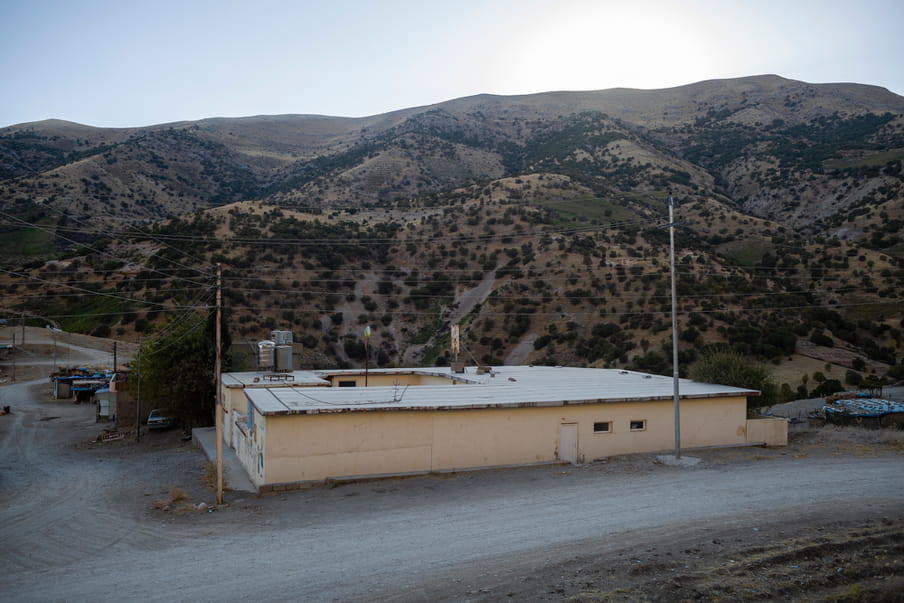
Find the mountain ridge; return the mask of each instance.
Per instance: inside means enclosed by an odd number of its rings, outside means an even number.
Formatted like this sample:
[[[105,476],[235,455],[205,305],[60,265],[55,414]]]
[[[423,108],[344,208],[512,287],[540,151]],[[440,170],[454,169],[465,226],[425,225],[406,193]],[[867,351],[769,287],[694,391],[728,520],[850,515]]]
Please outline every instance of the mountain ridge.
[[[781,89],[803,86],[827,90],[846,91],[849,95],[868,99],[872,110],[904,110],[904,98],[881,86],[849,82],[809,83],[772,74],[730,78],[718,78],[664,88],[638,88],[618,87],[595,90],[560,90],[534,93],[507,95],[480,93],[429,104],[398,109],[379,114],[355,117],[323,114],[299,114],[291,113],[228,117],[211,116],[195,120],[180,120],[140,126],[102,127],[56,118],[14,124],[0,128],[0,135],[33,128],[57,127],[61,126],[100,131],[122,132],[145,129],[158,129],[217,123],[227,124],[262,121],[297,121],[301,120],[370,123],[380,120],[391,120],[434,109],[448,107],[469,109],[489,101],[514,103],[519,102],[530,105],[543,104],[551,105],[548,100],[566,96],[570,102],[561,105],[585,110],[597,110],[613,114],[601,106],[599,99],[606,100],[627,97],[634,101],[645,96],[692,95],[718,89],[728,90],[737,93],[764,92],[768,87]],[[867,94],[852,94],[860,91]],[[885,102],[876,104],[880,99]]]
[[[179,213],[180,202],[187,211],[245,199],[262,198],[290,204],[380,203],[439,191],[472,181],[532,170],[522,160],[536,154],[535,147],[575,127],[582,114],[595,114],[593,127],[607,129],[612,137],[643,141],[633,157],[595,146],[603,138],[585,139],[577,131],[554,147],[570,155],[554,159],[581,172],[580,155],[588,168],[604,170],[600,162],[643,160],[685,173],[706,170],[717,184],[713,192],[731,197],[759,216],[790,219],[805,227],[802,216],[827,214],[823,211],[770,209],[752,175],[788,164],[824,181],[822,189],[830,189],[832,178],[825,178],[823,164],[846,149],[826,149],[820,130],[852,128],[847,122],[869,116],[892,114],[891,124],[874,123],[846,143],[847,159],[865,158],[877,144],[891,150],[904,147],[904,98],[880,88],[858,84],[809,84],[769,74],[744,78],[721,79],[656,90],[618,88],[599,91],[568,91],[509,96],[482,94],[360,118],[294,115],[217,118],[133,128],[98,128],[53,120],[0,129],[0,206],[9,206],[11,199],[36,195],[41,204],[82,214],[100,203],[116,218],[141,222]],[[107,167],[122,159],[139,178],[123,177]],[[125,201],[118,208],[110,205],[110,197],[139,198],[141,206]],[[806,166],[792,156],[815,149]],[[848,195],[845,208],[858,201]],[[633,180],[621,178],[615,189]]]

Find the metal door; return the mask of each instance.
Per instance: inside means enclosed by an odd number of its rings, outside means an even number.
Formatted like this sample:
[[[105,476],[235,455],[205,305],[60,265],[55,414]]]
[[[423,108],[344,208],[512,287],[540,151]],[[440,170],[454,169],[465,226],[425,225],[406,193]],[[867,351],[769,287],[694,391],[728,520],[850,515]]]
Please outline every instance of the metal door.
[[[577,464],[578,458],[578,426],[575,422],[574,423],[560,424],[559,439],[559,447],[558,452],[559,460],[575,464]]]

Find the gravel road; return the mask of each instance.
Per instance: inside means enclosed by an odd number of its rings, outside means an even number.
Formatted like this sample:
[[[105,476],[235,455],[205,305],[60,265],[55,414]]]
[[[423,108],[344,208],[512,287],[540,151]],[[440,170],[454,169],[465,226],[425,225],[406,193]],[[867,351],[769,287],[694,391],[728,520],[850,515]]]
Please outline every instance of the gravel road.
[[[0,397],[12,400],[13,414],[0,417],[0,600],[160,600],[492,600],[517,591],[520,599],[538,599],[550,583],[591,559],[630,558],[658,548],[679,556],[693,539],[809,531],[836,521],[900,516],[904,510],[904,466],[900,449],[874,450],[793,447],[785,450],[739,449],[695,453],[703,462],[690,469],[655,464],[652,456],[621,457],[580,467],[553,466],[358,483],[260,498],[227,492],[227,506],[213,512],[165,513],[154,506],[174,485],[185,489],[195,501],[213,502],[201,479],[202,455],[171,434],[149,434],[140,444],[92,445],[97,429],[92,407],[48,400],[46,380],[0,387]]]

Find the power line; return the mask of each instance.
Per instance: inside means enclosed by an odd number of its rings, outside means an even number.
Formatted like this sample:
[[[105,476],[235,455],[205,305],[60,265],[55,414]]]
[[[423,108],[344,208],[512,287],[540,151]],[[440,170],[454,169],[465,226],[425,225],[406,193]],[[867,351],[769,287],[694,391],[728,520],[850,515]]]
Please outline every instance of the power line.
[[[746,312],[764,312],[821,308],[841,308],[896,305],[903,303],[904,299],[893,299],[895,300],[851,303],[808,304],[784,306],[759,306],[712,309],[702,309],[679,307],[678,314],[698,313],[703,314]],[[495,317],[528,316],[572,316],[576,315],[605,317],[610,316],[653,315],[663,315],[670,314],[670,310],[605,310],[587,311],[579,309],[564,309],[556,311],[505,312],[485,308],[481,309],[480,316]],[[301,305],[289,306],[245,306],[243,310],[256,312],[292,310],[303,313],[310,312],[322,314],[348,313],[335,308]],[[422,316],[437,317],[440,313],[436,311],[423,311],[393,310],[369,312],[365,310],[362,314],[374,314],[396,316]]]
[[[43,226],[26,221],[2,211],[0,211],[0,215],[28,227],[37,229],[47,233],[54,237],[59,238],[79,247],[84,248],[103,256],[112,258],[117,260],[121,259],[102,250],[99,250],[86,244],[61,235],[59,232],[65,229],[57,229],[51,230]],[[205,274],[202,271],[188,267],[171,260],[166,260],[184,269],[193,270],[197,273]],[[71,231],[80,234],[85,234],[84,228]],[[110,238],[110,232],[106,231],[106,238]],[[67,216],[68,219],[78,220]]]
[[[138,304],[151,305],[165,308],[174,306],[171,305],[142,299],[138,299],[115,294],[98,291],[94,291],[66,284],[46,280],[41,278],[23,274],[0,268],[0,272],[55,286],[60,287],[66,287],[87,295],[99,296]]]
[[[35,228],[79,247],[84,248],[103,256],[119,260],[120,258],[104,251],[62,235],[61,232],[67,232],[80,235],[95,234],[108,239],[116,240],[117,234],[108,230],[96,231],[86,227],[78,229],[72,229],[58,226],[52,230],[40,225],[22,219],[4,212],[0,211],[0,215],[31,228]],[[166,261],[197,274],[206,274],[203,270],[186,266],[168,258],[162,258]],[[66,219],[83,224],[79,219],[62,213],[57,208],[51,208]],[[184,256],[188,254],[162,241],[156,241],[160,244],[175,250]],[[148,270],[165,274],[154,268],[148,268]],[[204,260],[190,256],[203,264]],[[152,234],[147,237],[153,238]]]
[[[526,299],[544,303],[548,303],[559,300],[604,300],[645,299],[649,300],[670,298],[668,294],[654,295],[638,294],[600,295],[595,296],[569,295],[565,292],[553,295],[547,294],[535,294],[529,295],[521,294],[501,295],[494,292],[489,295],[490,299],[509,300],[519,300]],[[792,295],[813,294],[842,294],[863,290],[858,287],[829,290],[825,289],[807,289],[782,291],[744,292],[682,295],[682,299],[704,299],[738,297]],[[397,299],[401,298],[420,299],[444,299],[455,298],[452,294],[438,294],[402,293],[397,294],[391,293],[367,292],[355,297],[359,300],[363,297]],[[260,293],[287,293],[325,295],[342,295],[334,290],[323,290],[305,289],[298,291],[289,291],[281,289],[239,288],[231,287],[229,291]]]
[[[231,237],[219,239],[196,235],[169,235],[138,232],[113,233],[113,237],[150,239],[202,263],[206,261],[183,252],[164,241],[196,242],[224,247],[231,245],[288,245],[299,246],[332,244],[351,247],[374,245],[390,245],[492,242],[506,243],[517,239],[553,236],[560,238],[588,234],[619,228],[629,228],[661,222],[661,220],[637,219],[574,228],[527,230],[498,234],[441,236],[420,238],[399,236],[394,238],[368,237],[368,233],[356,232],[365,240],[336,237],[322,238],[253,238]],[[831,266],[771,266],[759,265],[745,266],[723,265],[720,272],[709,271],[681,272],[684,276],[754,280],[763,279],[816,279],[820,271],[824,277],[835,269]],[[152,312],[175,311],[184,313],[172,321],[172,326],[157,333],[159,337],[175,330],[177,322],[187,320],[193,310],[210,308],[206,305],[175,306],[76,287],[73,283],[93,284],[97,281],[76,281],[61,283],[12,271],[2,270],[7,274],[77,291],[59,296],[99,295],[136,303],[155,305],[165,309]],[[600,266],[573,266],[542,269],[530,266],[498,267],[501,279],[506,271],[525,271],[547,282],[570,282],[571,278],[582,278],[584,270],[598,270]],[[770,295],[826,294],[837,295],[858,291],[859,288],[849,287],[835,290],[827,289],[688,295],[681,299],[695,300],[738,297],[757,298]],[[816,304],[707,310],[685,310],[680,313],[754,312],[829,307],[834,308],[899,304],[900,300],[844,304]],[[664,267],[654,272],[631,270],[643,266],[658,266],[659,258],[645,257],[602,258],[607,268],[627,268],[632,277],[665,276]],[[576,310],[549,312],[497,312],[484,306],[481,314],[486,316],[559,315],[579,316],[586,315],[612,316],[664,314],[658,311],[580,312]],[[638,294],[630,295],[624,293],[610,296],[540,296],[542,303],[575,300],[585,301],[646,299],[651,302],[664,296]],[[273,273],[288,273],[298,277],[299,273],[330,272],[361,274],[361,269],[331,270],[325,267],[320,269],[273,269]],[[294,305],[290,307],[264,308],[246,307],[248,311],[294,310],[299,311],[336,312],[336,310]],[[415,299],[448,299],[450,295],[390,294],[370,293],[374,297],[405,297]],[[459,269],[419,267],[407,269],[413,271],[473,274],[476,269]],[[259,293],[286,293],[284,289],[249,288],[232,288],[232,291]],[[436,312],[389,311],[382,314],[413,316],[437,316]],[[170,289],[169,293],[197,291],[196,302],[210,287]],[[524,295],[499,295],[494,292],[491,299],[514,300],[531,297]],[[311,279],[306,285],[313,283],[346,283],[348,279]],[[116,257],[104,251],[61,237],[101,255]],[[194,274],[206,274],[200,270],[163,258]],[[232,282],[259,281],[257,276],[227,278]],[[164,278],[181,278],[154,268],[139,268],[160,274]],[[328,295],[337,291],[305,289],[307,293]],[[575,277],[564,275],[558,280],[547,275],[576,271]],[[116,316],[116,312],[90,315],[59,315],[59,317],[86,316]],[[418,286],[448,281],[418,279]],[[159,279],[127,279],[131,282],[152,282]],[[382,268],[384,274],[401,270],[393,268]],[[97,271],[96,273],[115,274],[122,271]],[[609,250],[624,248],[607,243]],[[72,231],[86,235],[85,229]],[[900,276],[899,271],[885,276]],[[19,223],[30,224],[15,217]],[[788,245],[789,250],[801,248]],[[48,232],[47,228],[31,225]],[[95,231],[99,235],[112,233]],[[122,311],[121,315],[134,313]],[[183,281],[195,283],[183,277]]]
[[[48,292],[43,293],[27,294],[14,294],[0,295],[0,299],[43,298],[60,298],[81,297],[87,294],[83,292],[71,293]],[[206,291],[211,289],[211,287],[194,287],[192,288],[166,289],[167,293],[198,291]]]
[[[632,220],[615,221],[604,224],[565,228],[538,230],[527,230],[479,235],[453,235],[417,238],[411,237],[368,237],[366,232],[355,232],[361,239],[350,239],[345,236],[312,238],[308,237],[287,238],[265,237],[244,237],[238,236],[218,237],[184,234],[171,234],[128,231],[113,232],[108,230],[94,230],[87,228],[71,229],[59,226],[57,231],[84,235],[89,234],[107,238],[133,238],[144,239],[149,238],[158,242],[171,241],[183,241],[212,244],[277,245],[311,246],[330,243],[355,246],[387,245],[444,241],[474,242],[542,236],[581,234],[643,225],[653,223],[658,220],[637,218]],[[90,249],[88,245],[71,240],[43,227],[0,212],[0,215],[4,215],[26,226],[37,228],[75,244]],[[192,258],[208,266],[206,261],[199,258]],[[188,255],[186,252],[173,248],[184,255]],[[187,270],[192,268],[180,265]],[[98,254],[103,251],[95,250]]]

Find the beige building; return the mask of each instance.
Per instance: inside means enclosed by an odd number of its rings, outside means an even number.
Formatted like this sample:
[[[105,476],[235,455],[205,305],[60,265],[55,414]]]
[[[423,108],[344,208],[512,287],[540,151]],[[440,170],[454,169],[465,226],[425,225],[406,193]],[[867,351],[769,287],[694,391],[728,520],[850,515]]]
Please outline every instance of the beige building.
[[[448,368],[371,370],[366,377],[361,370],[299,371],[278,374],[232,373],[222,375],[225,444],[234,448],[254,484],[264,492],[334,478],[374,477],[559,462],[581,463],[618,454],[674,450],[673,378],[621,370],[528,366],[506,366],[487,369],[467,368],[464,373],[454,373]],[[785,420],[747,418],[746,399],[759,391],[681,380],[681,448],[753,444],[784,445],[788,440]]]

